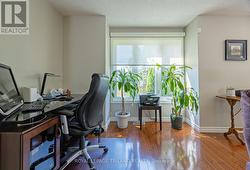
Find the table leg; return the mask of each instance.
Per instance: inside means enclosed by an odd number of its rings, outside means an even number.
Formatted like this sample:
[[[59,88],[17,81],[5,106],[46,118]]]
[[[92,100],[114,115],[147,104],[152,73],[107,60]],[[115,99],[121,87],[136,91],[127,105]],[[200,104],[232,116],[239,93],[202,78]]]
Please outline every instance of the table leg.
[[[225,138],[226,137],[231,134],[234,134],[239,141],[240,141],[242,145],[246,145],[245,144],[241,138],[240,139],[238,131],[234,128],[229,128],[228,132],[224,133]]]
[[[227,130],[229,131],[223,134],[225,135],[223,136],[228,137],[226,136],[232,134],[235,127],[234,122],[234,117],[233,108],[235,104],[236,103],[228,100],[228,102],[230,106],[230,114],[231,118],[230,116],[231,120],[231,127]]]
[[[231,126],[228,130],[228,132],[224,133],[225,138],[226,137],[231,134],[234,134],[236,137],[241,143],[242,145],[246,144],[241,140],[243,139],[240,139],[239,134],[235,127],[234,118],[235,114],[234,116],[234,106],[236,103],[236,101],[228,100],[227,100],[230,106],[231,113],[230,111],[231,117]]]
[[[140,127],[140,131],[142,128],[142,110],[143,109],[139,108],[139,113]]]
[[[157,110],[155,110],[155,122],[157,122]]]
[[[138,106],[138,121],[140,121],[140,106]]]
[[[160,107],[159,111],[160,119],[160,130],[162,130],[162,109]]]
[[[242,145],[246,145],[245,144],[241,138],[240,139],[239,134],[237,130],[235,129],[234,128],[233,132],[236,137],[241,143]]]

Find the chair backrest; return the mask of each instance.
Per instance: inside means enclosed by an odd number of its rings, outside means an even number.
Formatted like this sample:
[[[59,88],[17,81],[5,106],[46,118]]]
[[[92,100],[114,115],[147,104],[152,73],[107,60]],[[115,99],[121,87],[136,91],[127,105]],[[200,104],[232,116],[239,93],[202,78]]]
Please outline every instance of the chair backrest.
[[[95,128],[96,126],[101,124],[103,120],[103,107],[108,90],[109,84],[109,77],[105,75],[101,74],[96,74],[96,73],[92,75],[92,79],[88,93],[83,97],[78,106],[76,112],[76,117],[78,121],[84,129],[89,130]]]
[[[243,132],[249,156],[250,158],[250,91],[243,91],[241,95],[241,108],[243,112]]]

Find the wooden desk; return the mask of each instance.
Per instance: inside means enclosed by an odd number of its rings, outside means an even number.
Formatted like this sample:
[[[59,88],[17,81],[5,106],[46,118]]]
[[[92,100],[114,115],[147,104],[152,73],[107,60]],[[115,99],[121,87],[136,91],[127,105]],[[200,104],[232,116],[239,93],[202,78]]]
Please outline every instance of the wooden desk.
[[[226,100],[230,106],[231,123],[231,127],[228,130],[228,132],[224,133],[225,138],[226,137],[231,134],[234,134],[239,141],[244,145],[245,143],[243,141],[239,136],[238,130],[242,130],[242,128],[235,128],[234,116],[235,117],[239,112],[240,114],[241,109],[236,112],[234,112],[234,107],[236,103],[240,101],[241,97],[235,96],[215,96],[218,98]]]
[[[28,170],[30,166],[30,153],[32,145],[31,139],[44,132],[49,129],[53,128],[54,132],[53,134],[55,138],[54,143],[55,147],[54,147],[56,155],[55,160],[55,168],[53,169],[58,169],[60,165],[60,132],[59,128],[60,124],[59,119],[57,115],[51,113],[67,105],[79,101],[83,95],[73,95],[74,99],[70,101],[53,101],[48,104],[44,110],[45,118],[38,122],[32,123],[32,118],[30,121],[31,124],[27,125],[22,125],[22,122],[6,121],[0,123],[0,170]],[[14,114],[21,114],[21,112],[18,112]]]
[[[142,111],[145,110],[155,110],[155,122],[157,122],[157,112],[159,109],[160,124],[160,130],[162,130],[162,107],[158,105],[156,106],[148,106],[140,105],[139,103],[138,110],[138,116],[140,123],[140,131],[142,128]]]
[[[59,121],[58,117],[54,117],[46,120],[31,129],[28,129],[27,131],[12,133],[14,132],[10,132],[0,133],[0,142],[1,146],[0,161],[1,161],[0,165],[0,169],[10,169],[25,170],[29,169],[30,163],[30,155],[32,142],[32,138],[36,136],[50,128],[54,128],[55,138],[54,146],[55,150],[54,151],[56,156],[54,157],[55,161],[55,169],[58,169],[60,165],[60,142],[59,125]]]

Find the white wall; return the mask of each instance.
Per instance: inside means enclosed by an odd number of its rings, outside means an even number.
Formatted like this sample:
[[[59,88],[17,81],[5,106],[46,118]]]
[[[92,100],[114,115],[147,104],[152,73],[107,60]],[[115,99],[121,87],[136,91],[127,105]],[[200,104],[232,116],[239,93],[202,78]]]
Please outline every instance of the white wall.
[[[68,88],[72,90],[72,93],[82,94],[86,93],[89,89],[90,84],[91,80],[91,75],[94,73],[104,73],[109,74],[109,70],[107,69],[109,65],[109,29],[105,16],[72,16],[64,18],[64,49],[63,66],[64,78],[63,80],[64,88]],[[104,107],[104,120],[103,122],[104,128],[107,128],[109,121],[109,113],[110,105],[109,101],[110,97],[108,93]]]
[[[224,41],[227,39],[242,39],[250,41],[250,17],[214,16],[199,16],[201,31],[199,38],[199,73],[200,95],[200,124],[201,128],[214,127],[219,127],[223,129],[223,127],[229,127],[230,123],[230,111],[229,106],[224,100],[218,99],[214,96],[219,95],[224,95],[227,86],[231,86],[238,89],[250,89],[250,83],[249,75],[250,71],[250,60],[244,61],[225,61],[224,56]],[[242,126],[241,119],[241,113],[236,120],[236,126]],[[248,50],[250,49],[248,44]]]
[[[106,75],[110,75],[110,37],[108,21],[106,21],[106,27],[105,32],[106,30],[106,35],[105,52],[105,73]],[[104,128],[107,129],[110,122],[110,96],[111,98],[110,93],[109,91],[108,94],[107,93],[104,109],[105,107],[104,122]]]
[[[73,16],[69,17],[64,17],[64,46],[63,50],[64,52],[63,63],[64,81],[63,79],[64,88],[68,88],[72,90],[72,93],[84,93],[88,91],[91,79],[91,75],[94,73],[105,73],[105,61],[106,27],[106,18],[103,16]]]
[[[40,76],[42,76],[44,72],[50,72],[62,75],[62,63],[63,31],[63,19],[61,15],[49,4],[47,0],[29,0],[30,18],[30,35],[0,35],[0,63],[8,65],[12,67],[17,83],[19,87],[36,87],[40,88]]]
[[[186,72],[187,73],[186,80],[188,86],[194,88],[199,95],[199,80],[198,75],[199,77],[198,63],[199,59],[198,58],[198,35],[199,23],[198,19],[195,19],[186,27],[185,32],[186,33],[185,40],[185,63],[188,67],[189,66],[193,68],[191,70],[187,69]],[[186,119],[188,119],[191,124],[198,126],[200,125],[199,119],[200,117],[199,112],[197,113],[191,113],[191,111],[188,111],[186,115]]]

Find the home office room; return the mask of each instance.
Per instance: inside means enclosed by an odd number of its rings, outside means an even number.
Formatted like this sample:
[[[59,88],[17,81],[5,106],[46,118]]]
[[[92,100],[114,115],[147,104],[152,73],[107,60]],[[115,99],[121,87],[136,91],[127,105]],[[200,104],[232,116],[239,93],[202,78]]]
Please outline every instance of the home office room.
[[[231,169],[236,170],[250,169],[249,157],[250,143],[250,81],[249,77],[250,63],[248,55],[250,35],[250,0],[192,0],[188,1],[178,0],[125,0],[0,0],[0,170],[74,170],[87,169],[108,170],[112,169],[123,170],[182,170],[186,169],[197,170]]]

